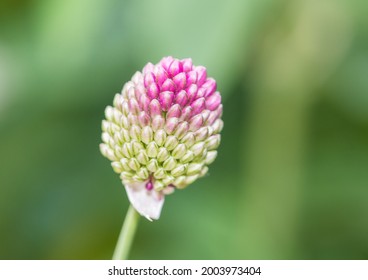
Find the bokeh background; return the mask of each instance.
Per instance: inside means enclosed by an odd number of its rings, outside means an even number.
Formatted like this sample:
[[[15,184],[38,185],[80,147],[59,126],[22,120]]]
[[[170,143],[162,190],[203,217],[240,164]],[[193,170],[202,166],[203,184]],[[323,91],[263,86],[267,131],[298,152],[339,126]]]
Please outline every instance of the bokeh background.
[[[141,219],[131,255],[132,259],[368,259],[368,1],[332,0],[163,1],[77,0],[54,1],[40,0],[3,0],[0,4],[0,259],[110,259],[128,206],[127,198],[118,176],[112,170],[109,161],[101,156],[98,147],[104,110],[126,81],[149,61],[156,63],[164,56],[170,55],[180,58],[191,57],[196,65],[205,65],[210,76],[214,77],[223,96],[225,125],[218,158],[210,168],[210,176],[197,181],[185,190],[168,197],[160,220],[152,223]]]

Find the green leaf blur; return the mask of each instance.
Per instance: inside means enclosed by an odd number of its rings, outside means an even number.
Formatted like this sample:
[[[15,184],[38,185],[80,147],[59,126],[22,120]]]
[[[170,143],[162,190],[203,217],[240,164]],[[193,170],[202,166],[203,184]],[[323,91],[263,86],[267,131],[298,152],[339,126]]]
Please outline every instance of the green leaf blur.
[[[290,0],[202,1],[87,1],[5,0],[0,3],[0,259],[110,259],[128,206],[128,201],[123,186],[107,160],[101,156],[98,147],[104,110],[134,73],[150,61],[156,63],[164,56],[191,57],[196,65],[205,65],[210,76],[214,77],[223,96],[225,125],[217,159],[210,167],[208,176],[167,198],[160,221],[155,222],[141,221],[131,255],[132,259],[368,259],[368,22],[366,1],[331,0],[317,1]]]

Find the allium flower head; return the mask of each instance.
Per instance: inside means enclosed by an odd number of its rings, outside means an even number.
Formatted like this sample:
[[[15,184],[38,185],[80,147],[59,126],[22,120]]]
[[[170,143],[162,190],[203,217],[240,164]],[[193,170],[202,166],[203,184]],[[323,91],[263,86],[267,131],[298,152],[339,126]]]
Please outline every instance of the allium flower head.
[[[171,57],[165,57],[156,65],[149,63],[144,67],[142,72],[136,72],[130,81],[125,84],[120,95],[116,94],[112,106],[108,106],[105,111],[106,120],[102,121],[102,139],[104,143],[99,145],[103,155],[112,161],[111,165],[116,173],[120,174],[120,178],[125,186],[130,202],[139,213],[149,219],[158,219],[164,202],[164,197],[177,189],[183,189],[200,177],[204,176],[208,170],[208,165],[214,161],[217,155],[216,150],[220,143],[220,131],[223,129],[221,95],[216,89],[216,80],[207,77],[206,68],[202,66],[194,66],[191,59],[178,60]]]

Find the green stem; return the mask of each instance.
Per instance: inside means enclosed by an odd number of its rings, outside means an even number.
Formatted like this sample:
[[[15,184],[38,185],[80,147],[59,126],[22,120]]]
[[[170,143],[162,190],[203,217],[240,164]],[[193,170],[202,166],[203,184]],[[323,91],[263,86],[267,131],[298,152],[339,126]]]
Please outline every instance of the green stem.
[[[129,253],[134,237],[140,215],[139,214],[134,208],[132,205],[130,205],[121,231],[119,237],[113,256],[112,260],[126,260],[128,257]]]

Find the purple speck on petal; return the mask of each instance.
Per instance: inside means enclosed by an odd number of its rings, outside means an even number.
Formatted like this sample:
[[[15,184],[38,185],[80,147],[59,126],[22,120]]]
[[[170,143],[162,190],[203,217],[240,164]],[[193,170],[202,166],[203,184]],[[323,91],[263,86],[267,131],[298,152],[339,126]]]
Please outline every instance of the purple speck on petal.
[[[148,191],[149,189],[149,191],[153,189],[153,184],[150,180],[149,182],[147,182],[145,186]]]

